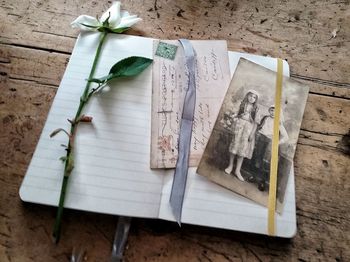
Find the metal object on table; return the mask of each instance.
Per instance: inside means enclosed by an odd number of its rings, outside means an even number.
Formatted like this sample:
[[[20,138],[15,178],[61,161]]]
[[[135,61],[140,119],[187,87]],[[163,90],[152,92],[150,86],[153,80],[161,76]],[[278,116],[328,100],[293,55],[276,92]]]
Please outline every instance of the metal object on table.
[[[72,256],[71,257],[70,262],[82,262],[84,259],[86,252],[86,250],[85,249],[77,248],[74,247],[72,252]]]
[[[124,251],[128,236],[131,223],[131,217],[120,216],[119,218],[115,235],[112,249],[111,262],[118,262],[122,261]]]

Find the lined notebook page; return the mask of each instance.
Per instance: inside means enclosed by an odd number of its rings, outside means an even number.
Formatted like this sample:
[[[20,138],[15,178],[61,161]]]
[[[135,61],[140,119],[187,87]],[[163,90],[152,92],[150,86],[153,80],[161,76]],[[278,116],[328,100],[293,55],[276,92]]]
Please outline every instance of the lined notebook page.
[[[196,168],[191,168],[189,171],[183,207],[182,219],[182,223],[229,229],[234,230],[263,234],[267,234],[267,208],[260,205],[220,186],[215,184],[204,177],[196,174]],[[293,237],[296,231],[296,221],[294,181],[294,168],[292,168],[286,191],[285,204],[282,215],[276,214],[276,235],[282,237]],[[169,199],[172,185],[173,175],[173,171],[168,170],[163,186],[162,199],[159,217],[166,220],[175,221],[169,204]],[[229,52],[231,73],[233,73],[241,56],[256,63],[275,71],[277,63],[276,59],[234,52]],[[289,65],[284,61],[284,75],[289,76]]]
[[[248,232],[263,234],[267,234],[267,208],[260,205],[220,186],[195,173],[196,168],[191,168],[189,171],[181,221],[186,224],[190,224],[234,230]],[[296,231],[296,223],[294,191],[294,173],[292,168],[286,191],[285,205],[282,215],[276,214],[276,235],[282,237],[293,237]],[[169,172],[166,177],[164,185],[160,213],[159,217],[166,220],[175,221],[171,209],[168,204],[171,190],[173,173]]]
[[[111,84],[111,89],[100,93],[90,101],[83,113],[93,116],[92,124],[80,123],[76,143],[75,166],[69,182],[65,206],[69,208],[105,213],[139,217],[158,217],[161,192],[163,180],[162,171],[152,171],[149,167],[151,100],[151,66],[141,74],[131,80],[116,81]],[[78,39],[61,83],[56,95],[38,144],[20,190],[21,200],[38,203],[57,206],[63,175],[64,166],[58,159],[66,153],[60,144],[67,144],[67,137],[63,132],[50,139],[49,134],[59,126],[69,130],[69,124],[66,119],[74,116],[91,67],[98,41],[99,34],[82,34]],[[100,77],[106,75],[112,65],[121,59],[133,55],[152,57],[152,39],[109,34],[102,52],[102,56],[95,76]]]

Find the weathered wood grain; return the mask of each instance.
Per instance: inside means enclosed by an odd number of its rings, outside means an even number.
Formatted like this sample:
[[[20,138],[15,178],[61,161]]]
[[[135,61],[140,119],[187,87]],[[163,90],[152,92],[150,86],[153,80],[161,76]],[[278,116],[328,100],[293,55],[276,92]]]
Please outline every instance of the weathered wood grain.
[[[350,6],[348,0],[344,1],[224,1],[206,0],[184,1],[155,0],[151,1],[126,1],[122,3],[126,9],[141,16],[144,20],[128,33],[158,38],[226,39],[230,49],[264,55],[278,56],[288,60],[293,78],[308,84],[311,88],[302,125],[295,160],[298,233],[293,240],[276,239],[243,233],[185,225],[181,230],[174,223],[134,218],[125,256],[126,261],[345,261],[350,258],[350,169],[350,58]],[[50,237],[55,215],[55,208],[22,203],[18,195],[19,187],[33,153],[45,120],[76,39],[77,31],[69,27],[69,23],[80,14],[99,15],[110,6],[110,1],[13,1],[3,0],[0,4],[0,129],[0,261],[67,261],[73,247],[82,247],[88,250],[87,261],[107,261],[109,257],[117,218],[113,216],[66,210],[61,242],[57,246],[52,243]],[[331,33],[334,29],[338,30],[336,38],[332,38]]]

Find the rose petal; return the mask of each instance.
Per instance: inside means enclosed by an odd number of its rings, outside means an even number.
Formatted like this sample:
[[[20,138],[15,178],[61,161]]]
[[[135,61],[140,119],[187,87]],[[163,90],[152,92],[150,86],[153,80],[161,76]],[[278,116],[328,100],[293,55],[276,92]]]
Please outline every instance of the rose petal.
[[[111,7],[104,13],[103,14],[100,19],[101,23],[105,22],[109,16],[109,20],[108,20],[110,28],[115,28],[119,23],[121,19],[120,12],[120,5],[121,5],[119,1],[115,2],[113,2]]]
[[[125,10],[121,10],[121,15],[122,19],[124,17],[130,16],[129,12]]]
[[[125,28],[130,27],[138,22],[142,20],[143,19],[136,17],[138,16],[130,16],[128,17],[123,17],[120,22],[118,26],[116,27],[119,28]]]
[[[79,17],[74,20],[71,24],[72,27],[75,28],[79,28],[80,30],[89,31],[96,31],[97,29],[100,25],[99,21],[95,18],[91,16],[85,15],[80,15]]]
[[[137,18],[137,15],[129,15],[125,16],[122,16],[121,20],[130,19]]]

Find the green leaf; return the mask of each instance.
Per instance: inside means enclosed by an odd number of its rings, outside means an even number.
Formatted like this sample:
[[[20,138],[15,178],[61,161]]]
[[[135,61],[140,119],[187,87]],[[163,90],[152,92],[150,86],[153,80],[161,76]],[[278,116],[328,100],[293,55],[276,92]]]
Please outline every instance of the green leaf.
[[[108,80],[109,80],[120,77],[130,77],[135,76],[139,74],[151,64],[153,60],[148,58],[135,56],[133,56],[124,59],[116,63],[110,70]]]
[[[63,156],[58,159],[61,160],[63,162],[64,162],[68,159],[67,158],[66,156]]]
[[[139,74],[150,65],[153,61],[153,60],[148,58],[135,56],[132,56],[119,61],[114,65],[112,67],[108,75],[100,78],[92,78],[87,80],[88,82],[92,82],[100,84],[104,84],[113,79],[121,77],[130,77],[135,76]]]

